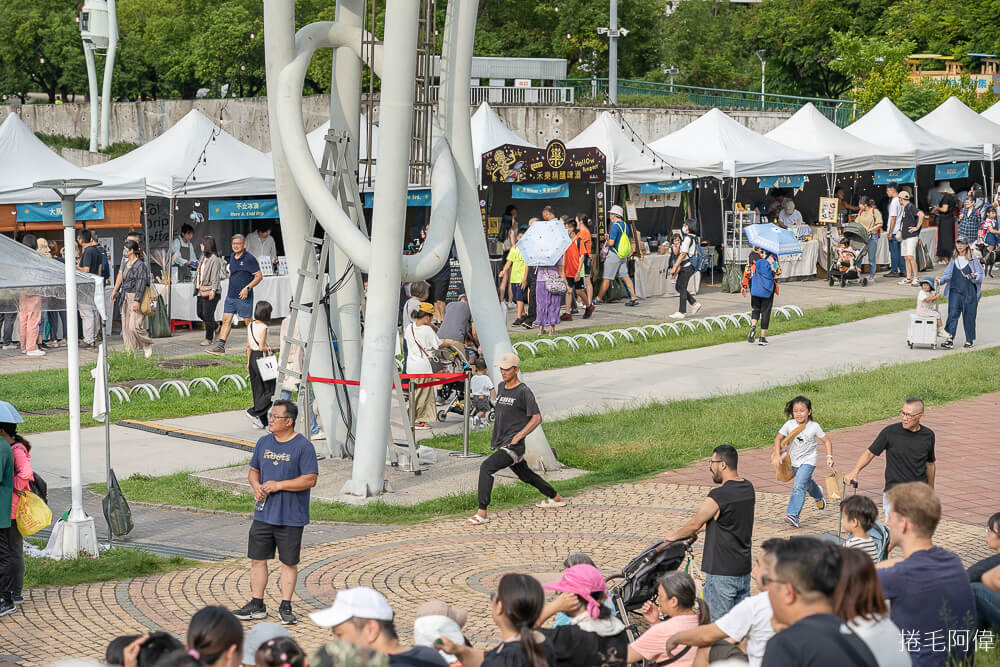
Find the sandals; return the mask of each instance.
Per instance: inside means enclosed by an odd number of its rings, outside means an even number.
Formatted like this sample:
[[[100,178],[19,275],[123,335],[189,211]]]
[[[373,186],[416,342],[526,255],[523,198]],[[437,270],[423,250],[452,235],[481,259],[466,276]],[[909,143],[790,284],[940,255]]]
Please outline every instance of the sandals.
[[[536,504],[536,507],[545,509],[550,508],[558,508],[565,507],[567,503],[564,501],[557,501],[551,498],[547,498],[547,499],[541,502]]]
[[[464,522],[466,526],[474,526],[484,524],[491,520],[487,517],[483,517],[477,514],[470,517]]]

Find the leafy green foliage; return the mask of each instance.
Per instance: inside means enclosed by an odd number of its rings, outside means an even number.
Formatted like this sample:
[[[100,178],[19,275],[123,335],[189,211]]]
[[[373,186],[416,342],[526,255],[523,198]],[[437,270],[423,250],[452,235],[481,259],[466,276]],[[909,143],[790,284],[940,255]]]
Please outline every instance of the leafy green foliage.
[[[196,562],[177,556],[167,558],[132,548],[116,547],[103,552],[95,559],[85,556],[59,561],[46,558],[26,558],[24,589],[31,589],[47,586],[73,586],[79,584],[117,580],[163,573],[193,566]]]

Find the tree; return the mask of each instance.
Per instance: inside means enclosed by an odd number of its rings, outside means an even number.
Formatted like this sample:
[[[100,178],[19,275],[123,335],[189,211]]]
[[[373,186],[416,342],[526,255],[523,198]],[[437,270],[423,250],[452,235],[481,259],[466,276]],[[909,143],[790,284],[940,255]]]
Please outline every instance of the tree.
[[[831,32],[830,36],[836,56],[830,63],[830,68],[844,76],[853,88],[852,96],[857,101],[859,113],[865,113],[885,97],[895,101],[900,99],[907,81],[909,71],[905,61],[915,45],[908,40],[867,37]]]
[[[744,89],[757,79],[754,71],[759,72],[759,64],[755,69],[756,59],[744,40],[739,26],[753,11],[752,7],[734,6],[709,0],[687,0],[679,3],[666,21],[661,41],[663,65],[679,67],[680,71],[677,82],[695,86]]]
[[[25,98],[28,89],[44,91],[52,104],[60,95],[64,101],[71,92],[86,90],[86,79],[82,45],[72,4],[55,0],[5,0],[0,15],[0,32],[4,37],[0,42],[0,92]]]

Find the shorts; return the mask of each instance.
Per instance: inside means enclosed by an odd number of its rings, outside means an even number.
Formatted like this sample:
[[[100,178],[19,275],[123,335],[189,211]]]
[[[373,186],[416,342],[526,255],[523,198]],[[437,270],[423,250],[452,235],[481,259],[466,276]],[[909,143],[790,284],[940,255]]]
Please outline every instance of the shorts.
[[[526,289],[522,287],[520,283],[515,283],[511,285],[512,297],[515,302],[520,302],[525,303],[528,301],[527,296]]]
[[[477,414],[481,412],[488,414],[492,409],[492,405],[489,396],[471,396],[471,402],[473,410],[472,414]]]
[[[237,297],[231,297],[227,296],[224,303],[224,313],[234,313],[241,318],[245,319],[249,319],[253,317],[253,301],[252,294],[246,299],[241,299]]]
[[[901,255],[905,257],[908,256],[915,257],[917,244],[919,237],[915,236],[908,238],[902,239],[901,244]]]
[[[444,302],[446,299],[448,288],[450,281],[449,279],[430,281],[430,289],[428,302]]]
[[[582,277],[586,278],[592,274],[592,267],[591,256],[588,254],[582,256],[583,262],[583,275]]]
[[[584,278],[578,278],[576,279],[571,279],[567,282],[569,282],[572,289],[581,290],[586,290],[586,284]]]
[[[248,557],[252,560],[273,560],[276,549],[280,562],[285,565],[292,566],[299,564],[303,530],[304,526],[281,526],[253,520],[250,528],[248,542]]]
[[[616,278],[629,278],[627,260],[621,258],[614,252],[609,252],[604,264],[602,276],[603,280],[612,280]]]
[[[1000,245],[1000,236],[991,232],[985,235],[984,240],[985,244],[989,246],[996,246]]]

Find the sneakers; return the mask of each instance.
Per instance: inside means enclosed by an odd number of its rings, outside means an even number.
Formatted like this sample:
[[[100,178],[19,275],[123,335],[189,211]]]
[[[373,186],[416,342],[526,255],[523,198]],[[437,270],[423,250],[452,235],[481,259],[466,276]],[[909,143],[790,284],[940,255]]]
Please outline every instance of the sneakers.
[[[796,528],[800,528],[799,519],[791,515],[785,515],[784,522],[790,526]]]
[[[430,429],[430,426],[425,422],[421,421],[414,423],[414,428],[417,430],[426,430]]]
[[[225,355],[225,340],[220,339],[215,346],[207,350],[208,353],[218,355]]]
[[[587,306],[584,311],[583,318],[584,319],[589,319],[592,315],[594,310],[594,306],[592,304],[591,306]]]
[[[24,598],[22,594],[18,593],[11,593],[11,600],[14,605],[22,605],[24,602]]]
[[[213,341],[211,340],[205,339],[201,341],[199,345],[203,347],[206,347],[212,345]]]
[[[948,339],[941,343],[942,350],[943,349],[953,349],[954,347],[954,343],[952,339]]]
[[[297,618],[292,611],[291,604],[289,601],[282,601],[279,606],[278,615],[280,620],[283,625],[292,625],[297,623]]]
[[[259,418],[254,415],[248,410],[244,413],[252,424],[253,428],[259,429],[263,429],[264,425]]]
[[[15,605],[10,598],[5,597],[0,600],[0,617],[15,613],[17,609]]]
[[[563,313],[560,317],[561,322],[562,321],[572,321],[573,317],[571,313]]]
[[[702,309],[702,304],[699,302],[697,302],[691,306],[691,314],[693,315],[697,313]]]
[[[523,316],[515,319],[511,324],[512,327],[518,326],[522,324],[524,318]]]
[[[233,612],[234,616],[240,620],[257,620],[267,618],[267,613],[266,608],[262,601],[252,600],[241,608]]]
[[[971,348],[974,346],[974,342],[972,341],[966,341],[963,346],[965,348]]]
[[[599,298],[597,298],[595,297],[592,302],[593,305],[600,305],[604,302]]]
[[[817,509],[821,510],[825,509],[826,506],[825,499],[820,499],[815,501],[815,502]]]
[[[751,326],[749,333],[747,337],[747,342],[753,345],[755,337],[756,333],[756,326]]]
[[[897,284],[902,285],[908,285],[910,284],[910,280],[906,278],[901,279]]]
[[[886,278],[891,278],[898,277],[903,274],[895,271],[891,271],[891,272],[882,275]]]
[[[93,343],[84,342],[80,344],[79,344],[78,348],[81,349],[90,349],[94,347]]]
[[[153,353],[152,347],[151,345],[145,348],[144,348],[143,352],[144,358],[149,359],[151,358]]]
[[[758,343],[759,346],[766,346],[768,345],[768,341],[765,336],[764,338],[763,336],[759,338]]]
[[[18,349],[18,345],[11,343],[7,343],[9,344],[4,344],[2,347],[3,350],[9,350]]]
[[[25,354],[30,357],[45,356],[46,354],[44,350],[38,349],[34,349],[36,350],[27,351]]]
[[[950,338],[950,336],[947,332],[947,331],[942,328],[940,328],[937,334],[938,338],[946,339]]]
[[[679,311],[676,312],[670,315],[670,318],[673,319],[677,320],[685,318],[685,314]]]

